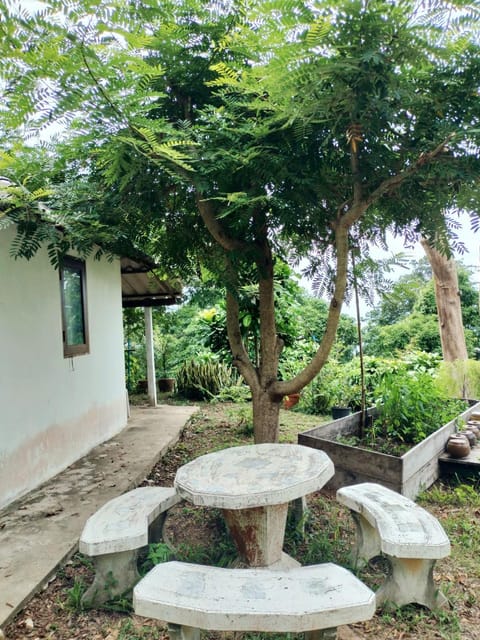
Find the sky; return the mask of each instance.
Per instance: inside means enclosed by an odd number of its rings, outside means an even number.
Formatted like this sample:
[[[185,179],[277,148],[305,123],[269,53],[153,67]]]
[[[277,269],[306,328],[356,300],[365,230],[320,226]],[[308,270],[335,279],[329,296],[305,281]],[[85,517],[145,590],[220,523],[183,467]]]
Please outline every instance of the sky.
[[[471,229],[470,220],[468,214],[460,214],[459,221],[462,227],[458,232],[460,240],[463,242],[467,251],[462,255],[457,252],[454,258],[473,270],[472,278],[473,282],[480,286],[480,231],[476,235]],[[388,251],[384,251],[378,248],[373,248],[371,252],[372,257],[379,260],[389,258],[392,254],[403,253],[410,259],[416,261],[426,256],[420,242],[413,248],[405,249],[401,237],[394,237],[390,235],[388,238]],[[408,269],[398,267],[389,274],[389,278],[395,280],[403,275],[408,274]],[[342,311],[352,317],[356,317],[356,311],[353,299],[349,304],[344,304]],[[365,300],[360,300],[360,309],[361,317],[364,318],[366,313],[372,309]],[[310,284],[307,280],[302,279],[301,283],[307,290],[311,290]]]
[[[462,255],[456,254],[456,259],[462,262],[464,265],[473,269],[473,274],[472,278],[475,283],[480,283],[480,231],[477,235],[471,230],[470,221],[467,215],[460,215],[461,230],[459,232],[460,239],[464,244],[467,251]],[[415,248],[405,249],[401,238],[388,237],[388,251],[386,252],[378,248],[372,249],[371,256],[380,260],[387,258],[394,254],[402,252],[413,260],[419,260],[425,256],[424,251],[419,242]],[[43,6],[41,0],[19,0],[19,6],[33,13]],[[402,275],[409,273],[407,269],[399,267],[389,274],[390,279],[396,279]],[[343,310],[350,315],[357,316],[353,302],[348,305],[345,305]],[[365,301],[361,301],[361,314],[362,318],[370,308]],[[301,283],[307,290],[311,290],[310,284],[307,280],[302,279]],[[57,131],[48,131],[47,137]]]

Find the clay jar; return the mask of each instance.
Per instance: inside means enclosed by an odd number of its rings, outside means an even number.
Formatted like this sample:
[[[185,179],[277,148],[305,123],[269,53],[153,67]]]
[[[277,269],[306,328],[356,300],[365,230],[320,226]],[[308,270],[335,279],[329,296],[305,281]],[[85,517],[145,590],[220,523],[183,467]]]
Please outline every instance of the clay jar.
[[[476,423],[471,422],[473,423],[468,422],[467,425],[467,430],[468,430],[474,433],[475,437],[478,439],[480,439],[480,430]]]
[[[476,441],[477,439],[473,431],[469,428],[468,428],[461,432],[460,431],[460,435],[465,435],[469,441],[470,447],[472,447],[476,445]]]
[[[465,457],[469,454],[471,449],[470,444],[466,436],[462,434],[458,433],[450,436],[446,446],[446,449],[450,456],[454,458],[461,458]]]

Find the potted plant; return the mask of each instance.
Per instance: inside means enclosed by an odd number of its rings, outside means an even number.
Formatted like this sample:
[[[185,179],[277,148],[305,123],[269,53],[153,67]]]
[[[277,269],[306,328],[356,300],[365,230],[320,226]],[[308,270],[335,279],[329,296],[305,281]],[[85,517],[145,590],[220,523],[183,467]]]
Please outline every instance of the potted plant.
[[[348,377],[339,377],[336,383],[330,393],[330,404],[332,419],[335,420],[345,417],[351,414],[353,409],[359,405],[361,394],[360,386],[356,384]]]
[[[339,363],[336,359],[332,358],[328,361],[314,381],[302,390],[302,404],[307,413],[315,413],[321,415],[331,413],[334,420],[347,415],[361,405],[361,389],[360,380],[356,370],[352,366]],[[295,375],[296,369],[291,373]],[[291,375],[290,371],[286,372]]]
[[[331,415],[333,420],[336,420],[347,416],[351,414],[352,412],[351,408],[344,404],[342,405],[336,405],[332,406],[331,411]]]
[[[175,378],[171,377],[169,377],[163,376],[165,377],[160,377],[157,379],[157,383],[159,392],[173,392],[175,388]]]

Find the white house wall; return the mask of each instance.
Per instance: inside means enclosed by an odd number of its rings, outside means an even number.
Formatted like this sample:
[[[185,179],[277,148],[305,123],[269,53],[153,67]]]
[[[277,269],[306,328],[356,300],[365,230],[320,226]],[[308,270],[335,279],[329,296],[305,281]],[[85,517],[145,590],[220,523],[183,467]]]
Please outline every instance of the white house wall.
[[[4,506],[67,467],[95,446],[119,432],[127,422],[121,303],[121,286],[119,262],[88,258],[86,262],[86,278],[90,353],[66,359],[63,354],[59,273],[51,267],[46,252],[42,250],[31,260],[13,260],[9,255],[10,242],[14,236],[14,227],[0,232],[0,507]]]

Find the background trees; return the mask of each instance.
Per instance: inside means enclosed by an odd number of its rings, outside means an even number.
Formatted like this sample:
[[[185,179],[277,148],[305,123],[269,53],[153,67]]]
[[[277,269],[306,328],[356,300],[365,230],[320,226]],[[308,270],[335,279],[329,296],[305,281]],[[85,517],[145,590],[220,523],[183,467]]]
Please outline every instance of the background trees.
[[[112,250],[133,239],[161,258],[167,267],[186,274],[205,267],[225,286],[227,331],[234,363],[251,388],[256,442],[277,440],[279,402],[312,381],[326,362],[334,341],[348,280],[350,246],[381,238],[389,226],[413,242],[420,233],[445,245],[451,233],[443,212],[478,178],[478,100],[471,86],[477,86],[480,58],[476,43],[446,31],[441,42],[434,38],[435,27],[413,2],[392,3],[385,0],[306,4],[294,1],[202,3],[196,0],[170,0],[153,9],[149,4],[120,5],[106,1],[80,0],[76,3],[51,2],[37,17],[11,15],[3,6],[5,37],[2,42],[7,90],[2,127],[63,125],[62,142],[54,151],[62,157],[63,178],[56,190],[58,211],[63,210],[66,192],[75,210],[82,210],[97,233]],[[279,375],[284,347],[276,295],[275,264],[294,255],[310,257],[316,269],[321,268],[331,301],[316,353],[291,377]],[[259,339],[253,350],[243,337],[252,297],[241,295],[247,285],[253,287]],[[55,247],[60,253],[68,247],[64,236]]]
[[[398,353],[408,349],[417,349],[442,355],[442,348],[438,320],[435,290],[431,269],[427,260],[423,259],[411,265],[408,273],[400,277],[382,297],[379,303],[367,316],[368,320],[365,330],[365,350],[368,355],[383,356],[394,356]],[[469,356],[475,357],[480,333],[480,322],[478,302],[478,292],[472,278],[472,273],[461,264],[458,269],[458,276],[462,316]]]

